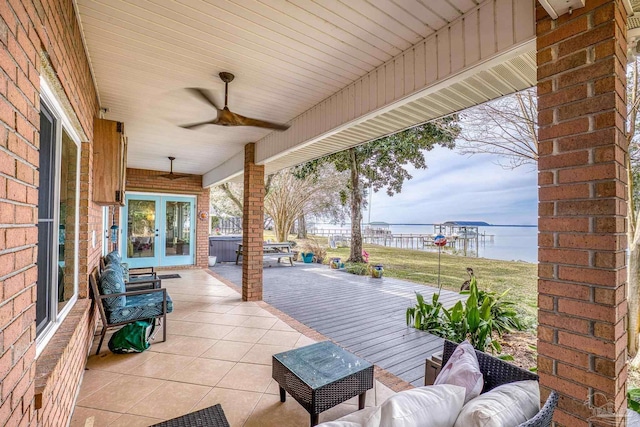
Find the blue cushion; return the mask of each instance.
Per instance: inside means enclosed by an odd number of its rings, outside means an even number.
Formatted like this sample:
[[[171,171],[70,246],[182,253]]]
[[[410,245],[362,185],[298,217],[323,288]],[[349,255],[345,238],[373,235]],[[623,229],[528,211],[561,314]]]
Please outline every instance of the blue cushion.
[[[119,265],[121,265],[123,273],[124,281],[127,282],[130,280],[130,276],[129,267],[128,263],[122,263]]]
[[[101,295],[105,295],[117,293],[122,293],[126,291],[122,270],[113,266],[109,266],[101,273],[99,284],[99,290]],[[124,307],[126,303],[126,296],[120,296],[116,297],[103,299],[105,310],[110,310],[122,307]]]
[[[115,323],[133,320],[153,318],[162,314],[163,296],[163,292],[154,292],[152,293],[130,296],[126,300],[126,305],[123,307],[106,311],[106,313],[109,323]],[[172,313],[173,305],[169,295],[167,293],[167,313]]]
[[[117,251],[113,251],[104,256],[105,264],[105,265],[109,266],[108,265],[115,261],[119,264],[121,263],[121,259],[120,255]]]

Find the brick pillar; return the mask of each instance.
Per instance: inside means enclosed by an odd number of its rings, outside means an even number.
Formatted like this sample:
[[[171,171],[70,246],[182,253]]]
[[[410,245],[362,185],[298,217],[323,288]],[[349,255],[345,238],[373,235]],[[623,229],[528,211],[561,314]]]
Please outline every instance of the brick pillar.
[[[537,35],[539,130],[539,290],[538,366],[544,399],[552,388],[560,393],[560,403],[554,419],[558,425],[568,426],[611,425],[624,425],[626,365],[625,299],[626,283],[626,186],[625,159],[627,148],[624,132],[625,118],[626,17],[621,0],[587,0],[585,7],[552,21],[541,6],[537,7]],[[604,418],[602,411],[620,415],[612,422],[611,417]]]
[[[242,286],[242,295],[243,301],[257,301],[262,300],[263,256],[263,234],[264,200],[265,193],[264,184],[264,165],[255,165],[255,143],[250,143],[245,146],[244,179],[243,214],[243,229]]]

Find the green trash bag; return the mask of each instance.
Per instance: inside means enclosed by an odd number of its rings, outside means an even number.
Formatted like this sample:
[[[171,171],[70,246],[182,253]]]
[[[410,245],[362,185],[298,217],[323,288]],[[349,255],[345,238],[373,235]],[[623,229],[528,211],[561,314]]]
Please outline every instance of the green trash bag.
[[[126,325],[112,335],[108,343],[109,349],[114,353],[122,354],[129,353],[139,353],[144,351],[150,347],[149,338],[153,332],[154,326],[153,320],[148,321],[138,321]]]

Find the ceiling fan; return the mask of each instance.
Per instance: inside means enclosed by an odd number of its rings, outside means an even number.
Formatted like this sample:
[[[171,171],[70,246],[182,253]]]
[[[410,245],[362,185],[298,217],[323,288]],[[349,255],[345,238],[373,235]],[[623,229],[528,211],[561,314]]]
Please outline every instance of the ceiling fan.
[[[228,85],[234,78],[234,74],[227,72],[220,72],[219,76],[225,84],[225,103],[223,109],[218,108],[215,102],[204,89],[198,88],[188,88],[187,90],[199,97],[215,108],[217,112],[217,117],[213,120],[179,126],[186,129],[192,129],[211,124],[225,126],[249,126],[273,129],[281,131],[288,129],[290,125],[276,123],[242,116],[229,110],[228,105]]]
[[[171,163],[170,172],[167,174],[159,175],[159,178],[162,178],[172,180],[186,178],[190,175],[173,174],[173,162],[175,159],[175,157],[170,156],[168,157]]]

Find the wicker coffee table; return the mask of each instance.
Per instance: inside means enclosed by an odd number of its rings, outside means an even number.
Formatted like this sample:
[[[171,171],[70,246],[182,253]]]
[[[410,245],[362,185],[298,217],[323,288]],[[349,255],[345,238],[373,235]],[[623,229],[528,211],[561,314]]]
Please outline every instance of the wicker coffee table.
[[[366,391],[373,387],[373,365],[366,361],[348,352],[329,341],[325,341],[274,355],[273,360],[273,377],[278,383],[280,387],[280,402],[285,402],[287,392],[303,406],[310,413],[311,427],[318,424],[319,414],[359,394],[359,409],[363,409],[365,404]]]

